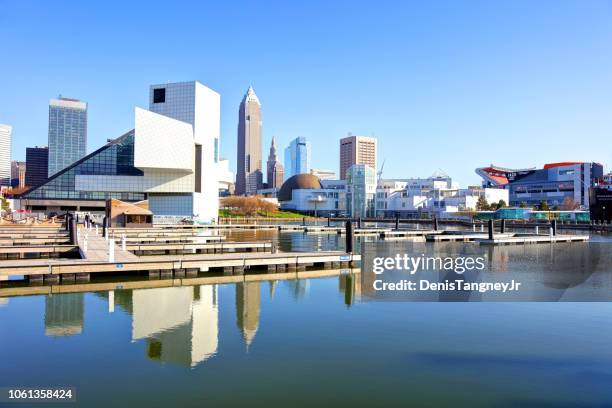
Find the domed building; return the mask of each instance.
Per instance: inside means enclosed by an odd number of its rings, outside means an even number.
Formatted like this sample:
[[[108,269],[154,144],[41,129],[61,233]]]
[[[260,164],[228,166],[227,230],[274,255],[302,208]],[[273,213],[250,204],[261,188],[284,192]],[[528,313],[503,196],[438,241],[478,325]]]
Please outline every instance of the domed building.
[[[282,209],[317,216],[337,216],[343,214],[346,207],[346,198],[345,193],[346,183],[342,180],[321,180],[313,174],[298,174],[291,177],[284,182],[277,194],[277,197]]]
[[[288,201],[292,200],[292,195],[294,190],[309,189],[321,189],[322,187],[321,183],[318,177],[311,174],[304,173],[295,175],[286,180],[282,185],[278,193],[277,197],[279,201]]]

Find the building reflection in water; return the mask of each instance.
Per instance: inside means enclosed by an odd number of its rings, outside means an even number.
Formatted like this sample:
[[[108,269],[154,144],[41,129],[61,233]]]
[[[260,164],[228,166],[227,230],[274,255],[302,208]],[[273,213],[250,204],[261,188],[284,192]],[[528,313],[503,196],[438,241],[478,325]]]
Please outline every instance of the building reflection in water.
[[[236,284],[236,302],[237,324],[242,333],[247,349],[251,344],[257,332],[259,324],[261,296],[260,286],[260,282],[245,282]]]
[[[270,299],[274,299],[274,297],[276,290],[277,285],[278,287],[278,281],[276,280],[272,280],[274,281],[269,281],[269,289]]]
[[[74,294],[48,295],[45,299],[45,310],[44,323],[46,336],[69,336],[83,333],[84,303],[84,293],[76,293]]]
[[[285,282],[290,291],[292,297],[296,300],[300,300],[304,298],[307,294],[309,290],[310,286],[310,281],[303,279],[295,279],[293,280],[288,280]]]
[[[216,354],[218,345],[218,319],[217,288],[216,284],[196,287],[178,287],[136,290],[132,291],[132,341],[146,339],[148,357],[163,362],[173,363],[192,367]]]
[[[0,298],[0,307],[2,307],[8,305],[9,301],[9,299],[7,298]]]
[[[348,274],[344,274],[339,276],[339,286],[340,292],[344,294],[345,306],[350,307],[361,295],[361,280],[360,276],[356,276],[350,273]]]

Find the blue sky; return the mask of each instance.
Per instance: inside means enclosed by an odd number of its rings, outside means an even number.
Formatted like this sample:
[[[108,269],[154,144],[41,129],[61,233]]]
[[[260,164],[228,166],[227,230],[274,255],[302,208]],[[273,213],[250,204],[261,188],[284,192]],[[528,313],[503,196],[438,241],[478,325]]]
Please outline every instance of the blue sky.
[[[273,134],[283,149],[293,137],[306,136],[312,143],[312,167],[338,170],[338,139],[349,133],[377,136],[379,143],[378,162],[385,160],[384,177],[427,177],[440,168],[465,185],[481,182],[473,168],[491,163],[511,167],[530,167],[556,161],[598,161],[609,167],[612,155],[612,2],[608,1],[379,1],[350,1],[154,2],[0,1],[0,122],[14,125],[13,158],[23,159],[26,146],[47,144],[48,100],[60,94],[89,102],[89,152],[133,127],[133,106],[147,107],[148,84],[196,79],[222,94],[221,151],[235,169],[237,112],[239,103],[250,82],[262,101],[265,156]]]

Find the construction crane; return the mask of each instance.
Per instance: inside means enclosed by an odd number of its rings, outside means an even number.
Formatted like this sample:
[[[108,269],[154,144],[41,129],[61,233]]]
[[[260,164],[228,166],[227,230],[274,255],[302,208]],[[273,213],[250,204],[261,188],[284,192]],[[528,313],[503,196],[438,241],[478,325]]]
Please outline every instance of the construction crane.
[[[387,159],[384,159],[379,171],[377,173],[377,184],[379,184],[382,179],[382,176],[384,167],[386,160]]]

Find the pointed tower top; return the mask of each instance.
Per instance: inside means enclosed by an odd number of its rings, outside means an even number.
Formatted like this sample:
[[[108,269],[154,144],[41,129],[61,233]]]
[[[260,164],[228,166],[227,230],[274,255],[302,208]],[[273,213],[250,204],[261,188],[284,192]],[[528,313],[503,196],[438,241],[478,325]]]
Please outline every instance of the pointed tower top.
[[[244,99],[246,102],[250,102],[253,101],[258,103],[259,104],[260,103],[258,98],[252,86],[250,84],[246,94],[245,95]]]

